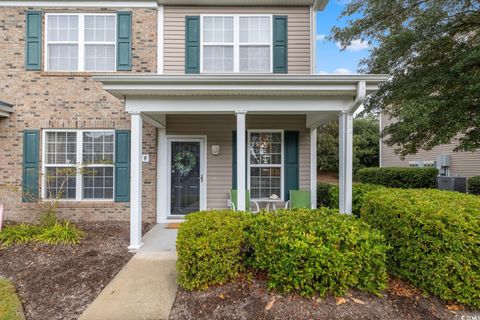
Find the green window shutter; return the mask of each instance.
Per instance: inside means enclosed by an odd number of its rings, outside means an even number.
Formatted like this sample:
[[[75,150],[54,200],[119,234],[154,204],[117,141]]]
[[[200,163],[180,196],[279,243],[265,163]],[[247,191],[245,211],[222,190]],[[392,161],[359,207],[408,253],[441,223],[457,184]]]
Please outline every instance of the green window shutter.
[[[41,70],[41,55],[42,25],[42,12],[38,11],[26,11],[26,18],[25,51],[25,64],[26,70]]]
[[[115,202],[130,202],[130,130],[116,130],[115,135]]]
[[[285,161],[284,168],[284,195],[285,201],[288,201],[290,196],[289,191],[292,190],[299,190],[299,135],[298,131],[285,131],[284,136],[284,150],[285,154],[284,157]]]
[[[236,131],[233,131],[232,134],[232,189],[237,189],[237,146],[236,135]]]
[[[200,74],[200,16],[186,16],[185,21],[185,74]]]
[[[127,71],[131,70],[132,66],[132,35],[132,12],[117,12],[117,70],[122,71]]]
[[[22,186],[22,202],[30,202],[35,201],[38,197],[38,187],[39,165],[39,130],[25,130],[23,133],[23,163]]]
[[[287,16],[273,16],[273,73],[288,73],[288,48],[287,44],[288,40],[288,20]]]

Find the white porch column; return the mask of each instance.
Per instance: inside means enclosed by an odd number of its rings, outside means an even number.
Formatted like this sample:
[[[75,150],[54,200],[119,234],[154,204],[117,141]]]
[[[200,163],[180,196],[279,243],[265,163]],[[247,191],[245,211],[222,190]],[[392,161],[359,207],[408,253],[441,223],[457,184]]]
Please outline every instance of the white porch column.
[[[246,111],[236,111],[237,127],[236,129],[237,149],[237,210],[242,211],[246,211],[245,205],[246,193],[245,195],[246,185],[246,151]]]
[[[168,215],[168,194],[169,196],[168,187],[168,158],[167,160],[168,146],[166,128],[157,128],[157,223],[165,223]]]
[[[142,237],[142,158],[142,118],[140,113],[131,113],[131,160],[130,183],[130,243],[129,250],[138,250],[142,245],[141,239]]]
[[[317,208],[317,127],[313,128],[310,128],[310,181],[311,201],[311,208],[313,209]]]
[[[352,213],[352,186],[353,164],[353,114],[348,112],[342,112],[339,118],[339,208],[341,213],[350,214]]]

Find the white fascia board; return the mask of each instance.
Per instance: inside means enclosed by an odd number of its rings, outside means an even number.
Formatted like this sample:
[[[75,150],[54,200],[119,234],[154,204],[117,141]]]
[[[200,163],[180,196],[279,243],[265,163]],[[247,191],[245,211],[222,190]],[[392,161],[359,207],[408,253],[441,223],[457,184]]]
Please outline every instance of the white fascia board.
[[[50,1],[33,1],[19,0],[17,1],[0,1],[0,7],[27,7],[50,8],[54,7],[57,8],[69,8],[73,7],[78,8],[157,8],[157,0],[145,1],[119,1],[121,0],[113,1],[70,1],[66,0]]]
[[[249,113],[266,114],[305,114],[310,112],[329,111],[339,112],[348,110],[352,103],[351,97],[273,97],[267,98],[259,97],[255,98],[229,97],[160,97],[134,97],[130,96],[126,101],[125,108],[126,112],[134,112],[168,114],[179,114],[183,113],[192,114],[202,113],[211,114],[232,114],[239,110],[245,111]]]
[[[0,117],[10,117],[10,113],[5,111],[0,110]]]

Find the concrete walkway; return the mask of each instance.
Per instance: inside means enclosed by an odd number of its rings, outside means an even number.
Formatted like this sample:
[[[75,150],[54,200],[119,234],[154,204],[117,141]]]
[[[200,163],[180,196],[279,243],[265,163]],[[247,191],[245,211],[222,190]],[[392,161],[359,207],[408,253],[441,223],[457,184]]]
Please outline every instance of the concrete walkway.
[[[145,235],[143,239],[144,245],[105,288],[80,317],[79,320],[132,320],[143,319],[147,320],[162,319],[168,319],[172,307],[174,302],[177,290],[175,265],[176,261],[175,242],[177,230],[171,229],[165,229],[163,225],[157,225]]]

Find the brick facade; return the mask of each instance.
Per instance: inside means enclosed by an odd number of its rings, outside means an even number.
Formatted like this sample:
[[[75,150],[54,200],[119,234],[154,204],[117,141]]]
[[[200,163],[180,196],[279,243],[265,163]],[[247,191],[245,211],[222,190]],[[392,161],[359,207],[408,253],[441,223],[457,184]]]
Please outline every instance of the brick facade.
[[[0,100],[13,104],[15,111],[10,118],[0,118],[0,201],[4,206],[4,219],[20,221],[31,221],[37,218],[39,204],[21,202],[23,130],[28,129],[72,128],[130,129],[130,116],[124,112],[123,102],[104,91],[101,84],[93,81],[90,73],[56,73],[40,71],[26,71],[24,66],[25,44],[25,12],[27,8],[3,8],[0,12]],[[128,10],[132,11],[132,72],[156,73],[156,38],[157,9],[131,9],[121,8],[122,11]],[[65,201],[60,204],[59,211],[61,216],[76,220],[129,220],[129,204],[111,202]],[[153,221],[156,215],[156,129],[145,123],[143,138],[143,152],[150,155],[150,162],[143,165],[143,219]],[[28,8],[49,12],[75,12],[80,10]],[[115,9],[89,8],[80,12],[115,12]]]

